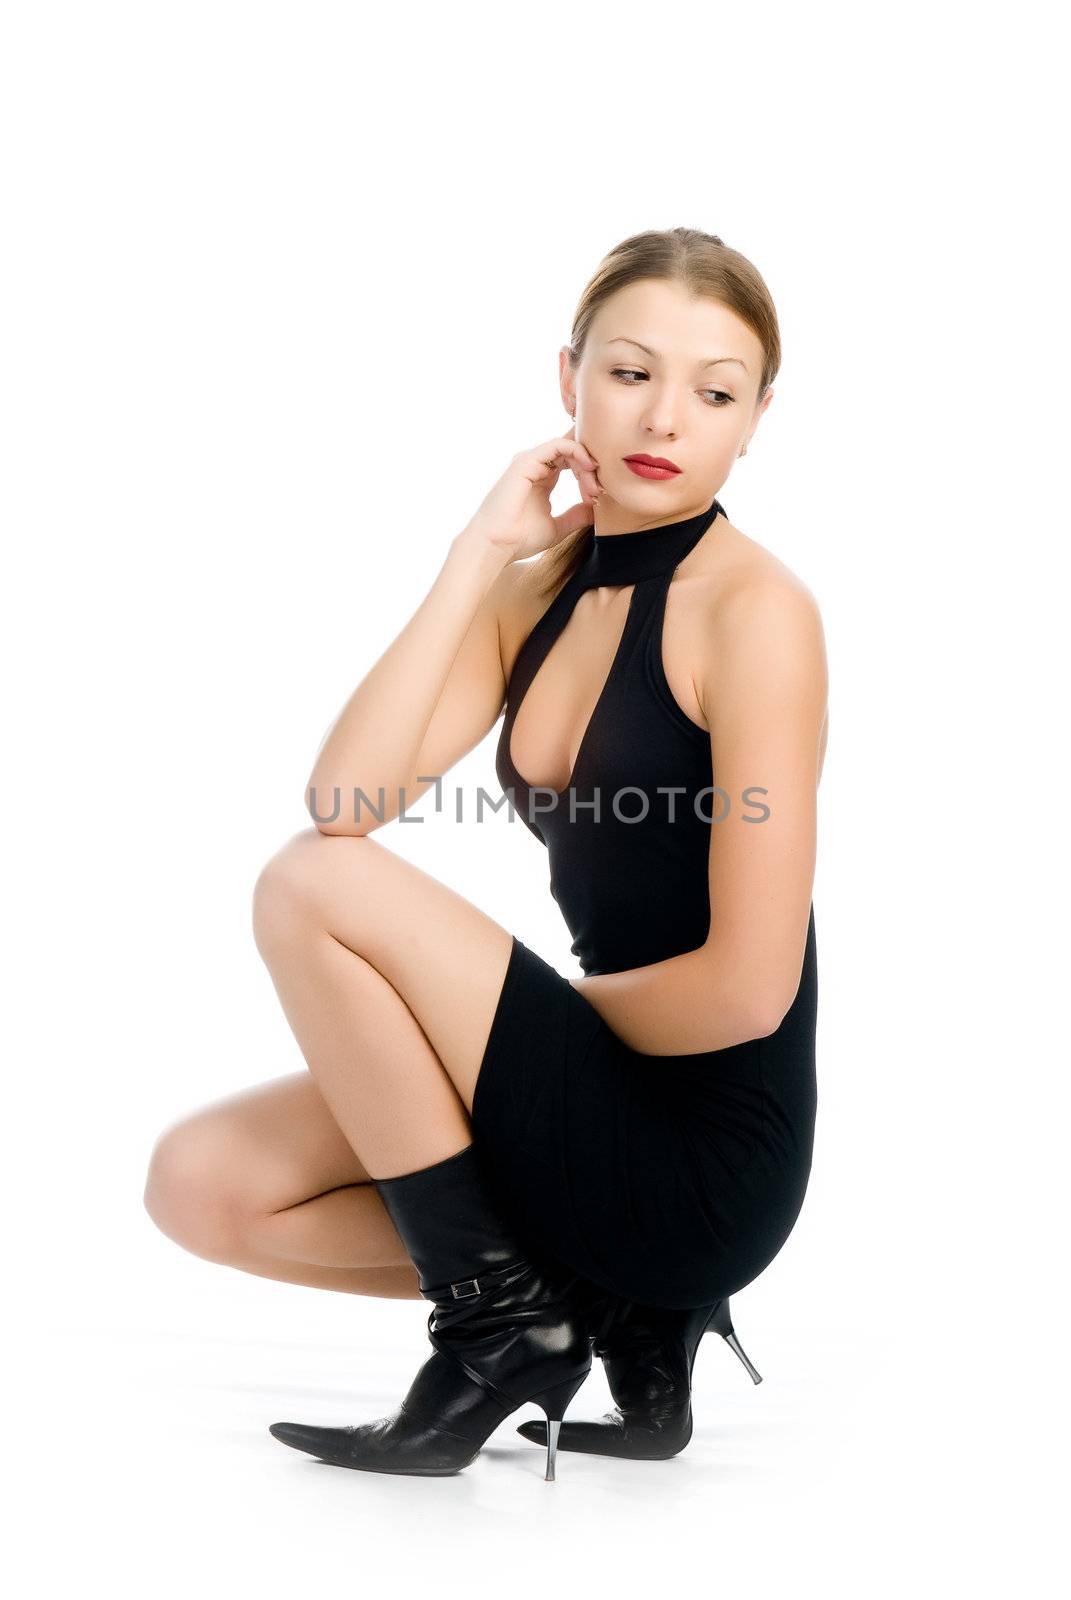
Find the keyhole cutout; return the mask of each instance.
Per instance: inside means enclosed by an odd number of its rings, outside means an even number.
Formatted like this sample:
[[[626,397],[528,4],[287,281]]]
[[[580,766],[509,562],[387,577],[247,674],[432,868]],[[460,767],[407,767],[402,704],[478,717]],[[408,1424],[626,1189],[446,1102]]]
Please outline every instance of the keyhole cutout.
[[[590,589],[583,593],[539,665],[516,712],[512,727],[508,752],[511,765],[527,787],[549,789],[559,796],[565,794],[575,780],[581,757],[611,681],[619,664],[637,592],[635,585],[618,590],[610,603],[584,604],[598,590]],[[552,776],[538,779],[528,774],[548,771]]]

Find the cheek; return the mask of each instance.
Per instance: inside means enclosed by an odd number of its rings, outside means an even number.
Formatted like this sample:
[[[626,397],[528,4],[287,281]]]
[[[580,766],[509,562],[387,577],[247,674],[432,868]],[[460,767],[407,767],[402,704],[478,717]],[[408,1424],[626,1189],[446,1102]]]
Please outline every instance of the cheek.
[[[585,429],[594,436],[601,433],[612,434],[620,425],[622,417],[628,414],[627,396],[623,403],[618,396],[600,389],[583,397],[580,408],[584,419]]]

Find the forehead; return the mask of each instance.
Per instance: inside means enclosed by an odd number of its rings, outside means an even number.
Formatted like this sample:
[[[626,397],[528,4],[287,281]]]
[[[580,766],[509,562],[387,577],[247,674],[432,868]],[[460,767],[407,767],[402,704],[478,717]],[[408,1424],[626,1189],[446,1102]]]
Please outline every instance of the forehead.
[[[622,287],[600,306],[590,326],[589,340],[623,356],[641,354],[633,344],[608,342],[621,336],[636,340],[668,360],[698,360],[710,357],[735,356],[746,364],[748,377],[757,380],[763,356],[761,342],[747,324],[729,307],[705,295],[696,296],[679,284],[656,280],[642,280]],[[722,373],[744,375],[740,367],[729,363],[720,367]]]

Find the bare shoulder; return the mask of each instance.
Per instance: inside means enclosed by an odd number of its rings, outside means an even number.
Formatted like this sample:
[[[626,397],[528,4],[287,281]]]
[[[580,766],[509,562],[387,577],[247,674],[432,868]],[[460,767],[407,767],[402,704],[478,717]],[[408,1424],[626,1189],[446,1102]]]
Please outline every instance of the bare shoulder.
[[[745,643],[749,637],[761,634],[763,644],[769,646],[782,631],[793,637],[809,636],[814,644],[822,641],[822,621],[817,599],[802,578],[775,554],[727,522],[712,539],[702,541],[693,554],[680,568],[688,589],[688,612],[700,635],[715,651],[719,641]]]
[[[824,742],[827,718],[828,668],[822,619],[817,599],[804,580],[772,552],[730,524],[721,527],[717,537],[702,543],[693,554],[700,558],[688,576],[687,631],[697,697],[708,723],[712,726],[720,696],[739,697],[743,685],[765,678],[772,693],[780,686],[786,694],[798,687],[820,711]]]

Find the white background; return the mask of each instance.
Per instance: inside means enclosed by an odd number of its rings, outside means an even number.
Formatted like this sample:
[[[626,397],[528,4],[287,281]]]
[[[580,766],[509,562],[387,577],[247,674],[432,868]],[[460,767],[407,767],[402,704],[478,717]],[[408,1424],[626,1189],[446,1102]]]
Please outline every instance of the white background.
[[[448,1593],[793,1593],[810,1584],[830,1595],[1057,1592],[1056,1472],[1066,1458],[1066,947],[1065,696],[1057,691],[1067,598],[1064,72],[1051,6],[538,5],[61,4],[5,9],[2,31],[5,806],[7,1465],[24,1595],[102,1584],[114,1595]],[[278,1417],[356,1423],[392,1410],[427,1351],[424,1303],[370,1300],[252,1278],[185,1253],[141,1209],[146,1160],[163,1126],[205,1102],[304,1065],[250,934],[250,895],[260,865],[306,819],[302,789],[324,728],[427,591],[450,542],[516,450],[566,429],[556,365],[581,288],[605,251],[633,231],[685,224],[719,234],[758,264],[778,305],[785,351],[773,406],[719,496],[735,524],[784,559],[814,591],[825,621],[832,687],[815,902],[819,965],[819,1120],[811,1187],[797,1227],[775,1263],[733,1302],[738,1334],[766,1380],[757,1388],[714,1336],[699,1351],[694,1442],[668,1464],[561,1456],[556,1486],[509,1421],[460,1476],[434,1481],[331,1470],[277,1444],[265,1430]],[[516,818],[457,823],[425,802],[379,838],[458,888],[570,976],[578,971],[546,883],[546,855]],[[493,790],[496,730],[447,780]],[[597,1371],[573,1414],[598,1416],[609,1396]]]

